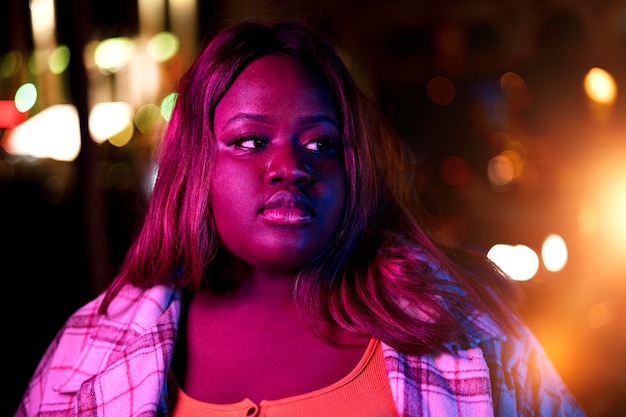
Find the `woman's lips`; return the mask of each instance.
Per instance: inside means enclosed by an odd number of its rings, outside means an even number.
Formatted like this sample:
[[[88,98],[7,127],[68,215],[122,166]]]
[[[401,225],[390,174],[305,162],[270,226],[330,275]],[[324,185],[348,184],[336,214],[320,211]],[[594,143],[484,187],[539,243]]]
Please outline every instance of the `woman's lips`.
[[[299,192],[281,190],[272,195],[263,206],[261,212],[261,217],[273,224],[279,225],[296,226],[305,225],[311,223],[313,218],[313,210],[311,205],[306,196]]]
[[[303,225],[308,224],[313,220],[310,212],[297,208],[282,208],[269,209],[262,212],[262,217],[272,223],[279,225]]]

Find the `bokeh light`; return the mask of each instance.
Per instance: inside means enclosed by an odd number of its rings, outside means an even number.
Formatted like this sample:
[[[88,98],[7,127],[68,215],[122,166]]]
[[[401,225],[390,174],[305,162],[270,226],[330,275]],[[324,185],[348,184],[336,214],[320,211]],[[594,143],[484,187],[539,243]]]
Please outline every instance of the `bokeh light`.
[[[57,75],[63,73],[67,69],[70,59],[70,51],[68,47],[64,45],[59,45],[53,50],[48,59],[48,64],[49,68],[52,73]]]
[[[487,171],[487,175],[490,182],[497,189],[498,189],[507,185],[515,178],[515,170],[514,163],[505,154],[500,154],[493,157],[489,160]]]
[[[129,141],[133,131],[133,110],[130,104],[123,102],[106,102],[95,104],[89,114],[89,130],[93,140],[98,143],[102,143],[108,140],[116,146],[123,146]]]
[[[18,88],[15,94],[15,107],[21,112],[25,112],[31,109],[35,104],[37,100],[37,89],[33,83],[26,83]]]
[[[524,80],[519,74],[512,72],[507,72],[500,77],[500,86],[505,93],[510,107],[517,112],[525,109],[531,105],[532,99],[530,92],[528,89]]]
[[[450,104],[454,100],[456,93],[456,89],[453,82],[449,78],[442,76],[436,76],[428,82],[426,87],[427,93],[430,99],[435,103],[444,106]]]
[[[119,72],[127,67],[132,57],[134,47],[134,43],[129,37],[120,37],[116,38],[105,39],[96,46],[94,53],[94,62],[103,74],[111,74]]]
[[[56,42],[55,29],[56,31],[55,12],[55,4],[54,0],[30,0],[29,5],[31,13],[31,18],[33,33],[33,38],[36,49],[44,49],[53,48]]]
[[[145,104],[138,109],[135,115],[134,121],[135,125],[139,132],[143,133],[147,133],[151,129],[155,127],[164,120],[159,107],[153,104]]]
[[[494,263],[505,273],[512,279],[518,281],[527,281],[535,276],[539,267],[539,259],[535,251],[528,246],[519,244],[515,245],[501,244],[495,244],[488,250],[487,257]]]
[[[568,258],[568,249],[565,240],[560,236],[556,234],[551,234],[543,242],[541,254],[543,263],[547,270],[553,272],[560,271],[566,265]]]
[[[134,125],[129,119],[128,122],[123,128],[123,129],[119,131],[107,139],[111,144],[117,147],[122,147],[126,145],[132,139],[134,132]]]
[[[615,102],[617,94],[617,87],[614,79],[612,75],[602,68],[594,67],[586,75],[584,81],[584,87],[586,93],[590,99],[597,103],[610,105]]]
[[[170,93],[163,99],[160,108],[161,113],[163,118],[167,121],[169,121],[174,107],[177,99],[177,93]]]
[[[23,60],[22,56],[19,52],[15,51],[10,51],[3,56],[0,62],[0,75],[5,78],[9,78],[15,75],[18,71],[21,65]]]
[[[150,58],[157,62],[163,62],[169,60],[178,52],[180,45],[179,39],[173,34],[169,32],[160,32],[150,39],[147,46],[147,53]]]
[[[81,145],[78,113],[75,107],[69,104],[57,104],[49,107],[7,132],[1,144],[8,153],[15,155],[21,155],[39,158],[49,158],[61,161],[73,161],[78,155]]]

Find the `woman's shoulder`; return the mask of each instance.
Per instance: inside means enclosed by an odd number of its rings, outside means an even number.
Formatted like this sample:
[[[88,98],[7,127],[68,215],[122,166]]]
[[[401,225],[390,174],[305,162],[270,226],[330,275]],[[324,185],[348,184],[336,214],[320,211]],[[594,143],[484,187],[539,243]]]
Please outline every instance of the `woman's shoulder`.
[[[166,310],[171,304],[180,300],[181,293],[180,289],[164,285],[157,285],[145,288],[141,288],[130,284],[123,284],[111,299],[104,315],[111,318],[118,318],[123,317],[129,314],[136,314],[138,310],[149,309],[157,312]],[[106,290],[76,310],[71,317],[99,314],[101,305],[108,294]]]
[[[130,284],[126,284],[120,288],[103,314],[100,308],[106,295],[106,291],[85,304],[69,316],[59,333],[60,339],[65,339],[70,336],[83,335],[92,338],[109,338],[108,333],[131,332],[140,334],[154,326],[157,321],[164,320],[176,324],[180,307],[180,290],[170,287],[159,285],[147,288],[139,288]]]
[[[496,415],[512,415],[511,410],[517,409],[519,415],[562,415],[582,417],[585,413],[568,388],[542,346],[530,328],[520,320],[516,319],[516,332],[507,332],[505,338],[486,339],[480,345],[492,375],[491,384]]]
[[[174,287],[163,285],[157,285],[146,288],[140,288],[130,284],[122,286],[108,306],[105,318],[121,322],[125,322],[136,319],[140,322],[151,323],[169,309],[180,304],[181,291]],[[98,308],[103,299],[102,294],[96,301]]]
[[[180,294],[178,290],[163,286],[156,286],[144,289],[125,284],[120,290],[110,304],[105,315],[98,310],[105,294],[100,295],[81,307],[69,317],[49,347],[44,361],[53,369],[61,370],[65,373],[79,366],[81,371],[73,372],[80,382],[83,378],[78,375],[92,375],[102,368],[103,364],[112,361],[117,352],[122,352],[125,348],[145,335],[149,337],[158,332],[169,332],[162,339],[173,339],[178,322],[178,314],[180,306]],[[68,382],[71,390],[76,388]]]

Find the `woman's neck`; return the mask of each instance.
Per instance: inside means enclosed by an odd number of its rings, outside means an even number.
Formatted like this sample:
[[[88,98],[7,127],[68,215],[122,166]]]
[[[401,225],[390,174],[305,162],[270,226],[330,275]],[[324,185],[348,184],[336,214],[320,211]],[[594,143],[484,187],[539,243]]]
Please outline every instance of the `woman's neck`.
[[[227,291],[207,291],[216,298],[226,299],[236,302],[252,303],[256,300],[266,300],[275,299],[292,300],[293,296],[294,284],[299,271],[293,270],[283,271],[260,268],[251,266],[240,261],[228,263],[228,272],[213,271],[213,274],[218,275],[218,280],[223,279],[228,276],[233,277],[233,281],[226,284]]]
[[[329,325],[323,331],[325,338],[339,344],[347,344],[341,347],[318,338],[299,314],[292,292],[294,276],[283,275],[259,274],[249,278],[233,292],[216,294],[206,290],[196,292],[187,303],[181,324],[180,339],[177,343],[178,357],[175,375],[184,390],[194,398],[213,403],[233,403],[247,397],[255,400],[279,398],[315,390],[337,381],[351,370],[362,356],[371,337],[353,334]],[[294,383],[293,375],[307,374],[309,378]]]

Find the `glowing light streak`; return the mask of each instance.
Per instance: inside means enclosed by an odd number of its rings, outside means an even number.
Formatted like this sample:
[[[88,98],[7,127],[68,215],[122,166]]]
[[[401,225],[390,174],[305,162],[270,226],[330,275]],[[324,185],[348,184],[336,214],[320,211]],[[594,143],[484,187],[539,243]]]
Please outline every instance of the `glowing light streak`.
[[[55,9],[53,0],[30,0],[31,19],[33,31],[33,38],[36,49],[46,49],[53,48],[56,44],[56,38],[55,33],[56,29],[55,20]]]
[[[61,161],[72,161],[77,157],[81,146],[78,112],[73,105],[66,104],[52,105],[44,110],[7,132],[2,142],[3,146],[9,154],[31,156],[39,158],[50,158]]]

